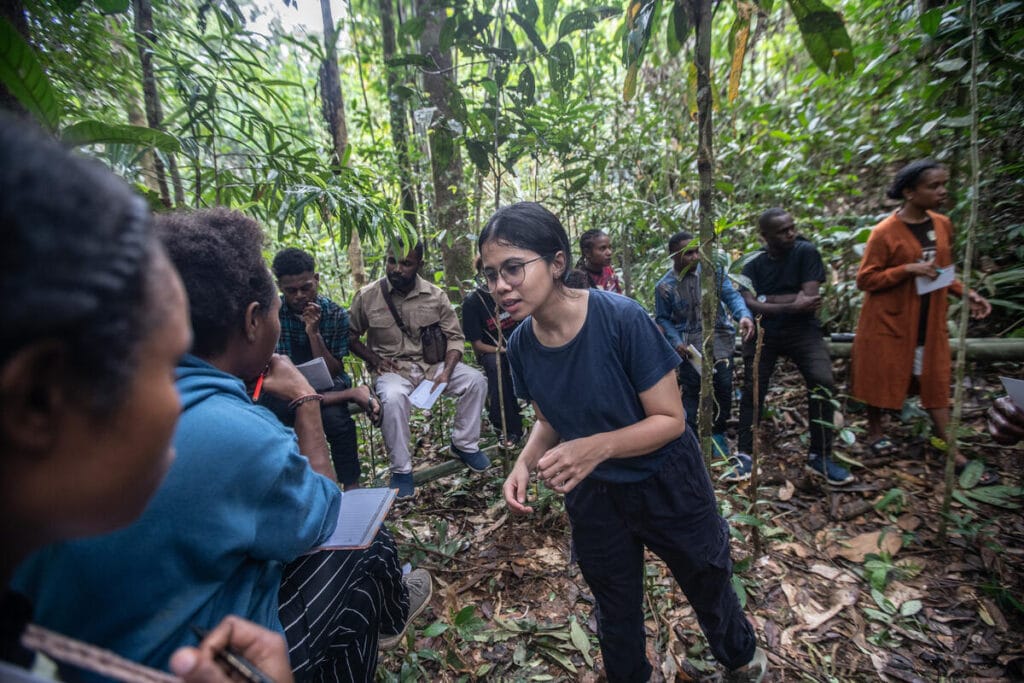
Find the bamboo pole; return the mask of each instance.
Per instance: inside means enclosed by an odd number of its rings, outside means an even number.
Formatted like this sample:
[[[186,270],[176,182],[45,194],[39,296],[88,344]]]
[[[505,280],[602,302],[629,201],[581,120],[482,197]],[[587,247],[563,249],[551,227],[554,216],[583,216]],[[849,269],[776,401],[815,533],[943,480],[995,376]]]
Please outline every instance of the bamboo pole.
[[[978,210],[979,174],[980,164],[978,148],[978,111],[977,88],[978,37],[976,0],[970,0],[971,34],[970,98],[971,106],[971,130],[970,149],[971,171],[971,199],[962,276],[962,290],[958,338],[963,348],[970,314],[970,305],[969,301],[971,266],[973,259]],[[963,403],[965,363],[965,353],[956,356],[953,408],[946,435],[947,448],[945,466],[945,483],[938,538],[940,545],[946,545],[948,520],[951,505],[955,474],[955,463],[958,450],[958,432],[961,421]]]

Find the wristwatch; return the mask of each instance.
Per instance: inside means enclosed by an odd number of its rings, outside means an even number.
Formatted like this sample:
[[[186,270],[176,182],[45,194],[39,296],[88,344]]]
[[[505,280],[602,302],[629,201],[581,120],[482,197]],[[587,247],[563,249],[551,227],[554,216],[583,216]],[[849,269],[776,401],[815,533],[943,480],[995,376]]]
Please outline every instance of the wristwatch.
[[[757,296],[757,301],[761,303],[766,303],[767,301],[767,296],[762,294],[762,295]]]

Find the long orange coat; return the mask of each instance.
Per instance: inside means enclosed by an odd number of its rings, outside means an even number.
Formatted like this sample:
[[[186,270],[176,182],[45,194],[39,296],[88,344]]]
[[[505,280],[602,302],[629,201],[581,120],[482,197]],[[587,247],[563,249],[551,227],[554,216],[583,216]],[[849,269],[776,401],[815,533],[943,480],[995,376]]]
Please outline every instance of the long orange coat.
[[[910,384],[920,311],[920,295],[916,293],[915,276],[904,271],[904,266],[922,259],[922,249],[918,240],[895,212],[872,229],[856,279],[856,286],[865,293],[852,351],[852,396],[876,408],[901,409]],[[948,294],[962,295],[962,284],[957,280],[947,289],[932,291],[929,306],[922,373],[920,377],[920,397],[922,406],[927,409],[945,408],[949,405],[951,362],[947,325]],[[952,264],[952,225],[947,216],[929,211],[936,236],[936,265],[941,268]]]

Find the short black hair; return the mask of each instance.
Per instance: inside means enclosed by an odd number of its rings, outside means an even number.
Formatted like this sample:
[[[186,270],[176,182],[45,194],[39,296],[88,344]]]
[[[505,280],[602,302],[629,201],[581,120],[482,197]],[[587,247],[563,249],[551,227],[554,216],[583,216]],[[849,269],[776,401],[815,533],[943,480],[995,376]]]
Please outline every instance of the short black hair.
[[[562,251],[565,259],[565,266],[560,282],[565,283],[570,271],[571,250],[567,234],[558,217],[541,205],[533,202],[520,202],[500,208],[491,216],[478,238],[478,252],[482,252],[482,246],[489,241],[498,241],[511,246],[536,252],[548,263],[552,262],[558,251]]]
[[[684,243],[689,243],[694,238],[693,234],[687,231],[679,231],[670,237],[668,244],[668,249],[670,253],[674,253]]]
[[[758,222],[760,232],[763,233],[772,225],[783,216],[788,215],[789,212],[782,208],[778,207],[773,207],[763,212],[760,216]]]
[[[121,405],[138,364],[138,348],[159,315],[151,313],[152,294],[149,275],[158,248],[152,235],[148,207],[126,184],[99,164],[71,154],[51,138],[25,122],[0,112],[0,261],[0,289],[4,305],[0,306],[0,363],[5,363],[26,346],[48,339],[57,340],[71,350],[74,360],[63,375],[72,386],[87,387],[87,407],[97,416],[111,415]]]
[[[264,311],[269,311],[276,289],[272,276],[263,259],[262,248],[265,238],[262,228],[255,220],[239,212],[220,207],[193,211],[182,211],[159,215],[155,221],[157,232],[179,272],[188,295],[193,331],[193,354],[203,358],[209,358],[224,351],[232,335],[243,332],[246,307],[253,302],[258,302]]]
[[[315,262],[313,256],[306,251],[296,248],[285,248],[277,253],[274,258],[272,264],[272,269],[274,274],[277,279],[291,275],[298,275],[308,272],[312,273],[315,272]]]
[[[904,199],[903,191],[906,189],[912,189],[916,187],[922,176],[927,171],[938,168],[942,168],[941,164],[935,160],[926,158],[914,161],[908,164],[899,170],[896,175],[886,194],[891,199],[901,200]]]

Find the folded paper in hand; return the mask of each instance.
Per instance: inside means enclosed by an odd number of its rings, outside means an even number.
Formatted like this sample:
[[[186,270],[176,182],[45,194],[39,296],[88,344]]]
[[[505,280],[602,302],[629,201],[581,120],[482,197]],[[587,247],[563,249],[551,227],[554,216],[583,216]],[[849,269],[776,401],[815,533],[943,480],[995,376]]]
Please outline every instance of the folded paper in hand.
[[[698,375],[702,375],[702,356],[697,347],[692,344],[687,345],[688,356],[687,360],[691,365]]]
[[[955,267],[952,265],[945,267],[937,268],[938,274],[934,279],[923,276],[916,276],[916,292],[921,295],[943,288],[950,286],[953,282],[955,277]]]
[[[410,402],[416,407],[424,410],[430,409],[447,386],[447,383],[442,383],[438,385],[436,389],[433,389],[434,384],[433,380],[425,379],[412,391],[409,397]]]
[[[319,392],[324,391],[333,387],[334,382],[327,367],[325,360],[321,356],[307,362],[296,366],[303,375],[309,382],[313,389]]]

